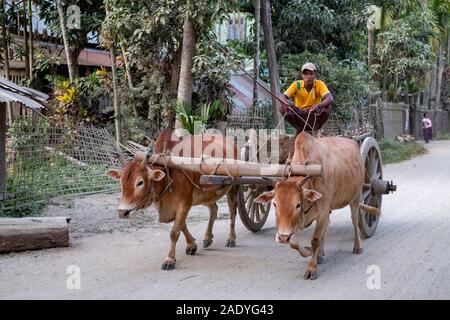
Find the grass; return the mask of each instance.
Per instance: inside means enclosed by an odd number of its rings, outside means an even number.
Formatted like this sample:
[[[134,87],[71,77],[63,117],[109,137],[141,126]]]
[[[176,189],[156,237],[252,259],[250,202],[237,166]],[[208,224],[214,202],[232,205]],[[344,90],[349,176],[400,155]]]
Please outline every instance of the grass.
[[[436,136],[432,138],[435,140],[450,140],[450,133],[444,132],[438,132]]]
[[[427,151],[424,146],[415,142],[409,142],[403,143],[390,139],[386,139],[379,140],[379,144],[383,161],[384,164],[395,163],[410,159],[416,156],[421,155],[426,153]]]

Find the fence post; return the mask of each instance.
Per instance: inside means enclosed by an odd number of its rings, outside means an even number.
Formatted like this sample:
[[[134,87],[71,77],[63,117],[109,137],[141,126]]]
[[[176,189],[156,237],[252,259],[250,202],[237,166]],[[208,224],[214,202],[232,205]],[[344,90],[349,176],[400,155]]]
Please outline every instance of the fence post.
[[[6,199],[6,103],[2,102],[4,103],[0,103],[0,200]]]

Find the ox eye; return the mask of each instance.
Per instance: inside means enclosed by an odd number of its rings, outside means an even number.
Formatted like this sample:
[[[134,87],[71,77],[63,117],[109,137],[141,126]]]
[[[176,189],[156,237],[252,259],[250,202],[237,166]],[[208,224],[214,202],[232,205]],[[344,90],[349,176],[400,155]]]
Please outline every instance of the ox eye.
[[[301,207],[301,203],[299,203],[296,205],[296,209],[300,209]]]
[[[136,186],[138,187],[143,185],[144,181],[142,180],[138,182]]]
[[[273,202],[274,207],[276,208],[277,207],[275,202]]]

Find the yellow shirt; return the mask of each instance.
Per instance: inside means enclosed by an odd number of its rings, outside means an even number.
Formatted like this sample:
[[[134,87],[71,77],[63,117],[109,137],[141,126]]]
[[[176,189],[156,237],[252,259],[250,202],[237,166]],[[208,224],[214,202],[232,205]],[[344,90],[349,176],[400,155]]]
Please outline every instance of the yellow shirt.
[[[298,81],[294,81],[284,93],[286,95],[291,98],[294,98],[295,106],[302,109],[310,109],[314,105],[319,104],[327,93],[330,93],[327,87],[323,81],[319,80],[315,80],[313,87],[309,92],[305,89],[303,79]],[[300,91],[298,88],[300,81]]]

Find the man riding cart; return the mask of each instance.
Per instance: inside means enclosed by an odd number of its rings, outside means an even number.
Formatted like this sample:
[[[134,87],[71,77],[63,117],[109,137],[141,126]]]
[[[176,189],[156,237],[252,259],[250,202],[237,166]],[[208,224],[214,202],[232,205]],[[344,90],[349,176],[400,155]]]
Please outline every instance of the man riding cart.
[[[306,63],[302,66],[301,73],[302,80],[294,81],[284,93],[280,99],[286,103],[280,105],[279,109],[281,114],[296,130],[297,134],[303,131],[308,132],[316,136],[318,131],[328,119],[331,113],[331,105],[334,100],[332,95],[323,81],[315,79],[316,73],[316,66],[312,63]],[[293,103],[288,99],[294,99]]]

